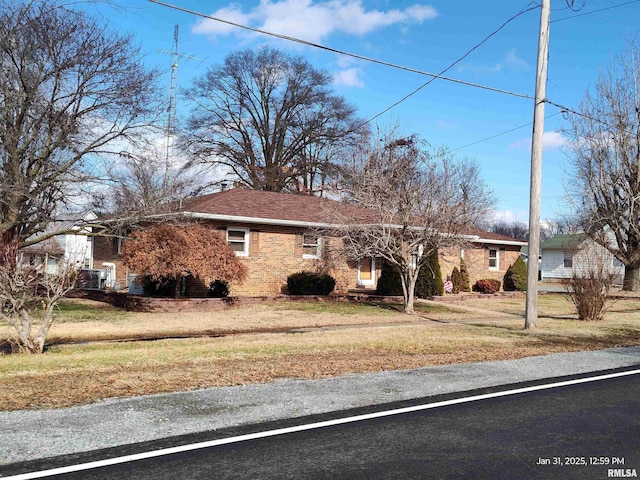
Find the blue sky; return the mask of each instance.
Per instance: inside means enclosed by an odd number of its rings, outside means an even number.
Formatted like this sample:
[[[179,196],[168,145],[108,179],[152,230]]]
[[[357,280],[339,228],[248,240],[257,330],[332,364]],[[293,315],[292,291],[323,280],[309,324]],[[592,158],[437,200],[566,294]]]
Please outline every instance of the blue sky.
[[[439,73],[501,26],[506,20],[536,4],[522,0],[440,0],[428,2],[397,0],[165,0],[169,4],[268,31],[296,37],[336,49],[425,72]],[[406,133],[416,133],[434,146],[447,145],[457,156],[473,158],[480,164],[484,178],[497,195],[496,218],[528,222],[531,121],[533,117],[533,100],[441,80],[436,80],[373,122],[384,127],[397,122]],[[115,29],[135,34],[149,64],[163,69],[168,92],[172,58],[157,51],[172,49],[174,25],[179,25],[179,51],[198,58],[180,62],[178,74],[180,88],[188,87],[193,77],[203,73],[208,66],[221,63],[230,52],[268,44],[304,57],[316,67],[329,71],[334,77],[334,90],[355,105],[361,118],[371,119],[430,79],[429,77],[262,35],[202,18],[145,0],[113,0],[123,8],[99,7]],[[547,99],[574,109],[588,88],[637,34],[640,0],[577,0],[572,11],[565,0],[552,0]],[[539,7],[518,16],[444,75],[451,78],[525,95],[534,95],[536,57],[540,11]],[[565,212],[562,199],[567,166],[560,129],[568,125],[558,108],[546,105],[541,212],[542,219],[552,219]],[[178,102],[178,115],[183,117],[189,110],[183,99]]]

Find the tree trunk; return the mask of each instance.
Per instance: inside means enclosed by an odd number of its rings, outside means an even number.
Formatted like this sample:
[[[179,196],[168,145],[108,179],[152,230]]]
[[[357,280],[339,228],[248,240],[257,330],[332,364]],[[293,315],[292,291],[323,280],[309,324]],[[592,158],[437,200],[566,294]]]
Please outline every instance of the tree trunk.
[[[417,279],[417,275],[411,275],[411,273],[407,273],[402,275],[403,290],[404,296],[404,313],[409,314],[413,314],[414,312],[415,285]]]
[[[21,328],[18,333],[18,350],[22,353],[26,353],[35,354],[43,352],[46,335],[41,328],[40,332],[34,337],[31,336],[33,324],[31,317],[25,310],[19,313],[19,320],[21,323]],[[43,322],[47,321],[46,317]]]
[[[625,265],[625,270],[623,284],[623,291],[631,291],[636,292],[640,291],[640,265],[633,264]]]

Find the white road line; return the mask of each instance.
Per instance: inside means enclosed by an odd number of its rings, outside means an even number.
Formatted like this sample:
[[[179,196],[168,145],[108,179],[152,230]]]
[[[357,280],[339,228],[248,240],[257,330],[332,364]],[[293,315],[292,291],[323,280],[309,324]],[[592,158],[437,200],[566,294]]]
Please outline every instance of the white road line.
[[[420,411],[453,405],[538,391],[567,386],[587,383],[633,375],[640,373],[640,369],[634,370],[534,386],[467,397],[372,413],[296,426],[208,441],[157,450],[97,461],[6,477],[0,477],[3,480],[29,480],[82,471],[131,462],[224,445],[322,428]]]

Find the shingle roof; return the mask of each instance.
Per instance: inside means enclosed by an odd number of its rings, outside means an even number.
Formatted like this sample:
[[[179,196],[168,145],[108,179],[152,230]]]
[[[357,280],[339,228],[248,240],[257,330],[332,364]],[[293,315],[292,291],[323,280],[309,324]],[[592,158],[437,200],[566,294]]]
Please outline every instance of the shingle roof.
[[[474,235],[478,236],[481,240],[490,240],[506,242],[519,242],[526,246],[527,242],[503,235],[474,228],[468,228],[463,232],[470,235]]]
[[[229,190],[184,200],[179,210],[185,212],[194,212],[207,214],[299,222],[328,223],[327,211],[332,208],[338,208],[343,211],[349,211],[350,215],[360,218],[364,221],[368,218],[373,218],[368,211],[332,200],[308,195],[296,194],[289,194],[239,188],[234,188]]]
[[[184,212],[252,219],[263,219],[272,221],[291,222],[305,222],[319,224],[325,224],[330,221],[327,215],[328,210],[335,209],[347,213],[351,219],[357,219],[363,223],[370,222],[377,222],[379,217],[367,210],[325,198],[299,194],[292,194],[253,190],[242,188],[234,188],[220,192],[184,200],[177,210]],[[468,228],[462,233],[476,236],[483,240],[511,243],[520,241],[507,236],[472,228]]]
[[[60,255],[65,253],[64,249],[60,243],[58,238],[54,237],[51,237],[32,245],[22,248],[21,251],[25,253],[42,255],[46,254],[55,255]]]
[[[540,246],[541,249],[554,250],[573,250],[577,249],[580,244],[587,238],[586,234],[580,233],[582,234],[567,234],[557,235],[542,242]]]

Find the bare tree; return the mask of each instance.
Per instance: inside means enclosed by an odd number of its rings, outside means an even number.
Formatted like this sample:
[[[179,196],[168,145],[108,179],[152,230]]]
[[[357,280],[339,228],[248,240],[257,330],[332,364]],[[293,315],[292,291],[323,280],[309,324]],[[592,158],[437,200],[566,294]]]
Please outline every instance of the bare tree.
[[[54,274],[47,272],[46,265],[35,266],[23,261],[16,244],[3,248],[3,256],[0,260],[0,316],[12,329],[14,335],[9,337],[9,341],[17,351],[25,353],[43,353],[46,339],[54,319],[54,311],[60,299],[70,290],[74,287],[77,273],[73,265],[59,265],[58,271]]]
[[[175,205],[177,201],[192,195],[191,191],[200,184],[194,177],[195,173],[179,167],[170,165],[158,150],[147,149],[143,154],[129,153],[123,153],[118,163],[107,168],[107,177],[100,187],[91,193],[91,206],[93,210],[102,214],[119,214],[135,219],[149,214],[163,212]]]
[[[575,221],[569,218],[562,217],[561,218],[549,219],[542,222],[540,232],[540,239],[545,240],[558,235],[573,234],[583,232],[580,226],[575,224]]]
[[[279,50],[263,47],[256,51],[239,51],[228,56],[223,64],[211,68],[186,91],[186,97],[197,104],[188,120],[188,128],[182,137],[181,145],[200,162],[211,165],[223,166],[231,171],[235,180],[251,188],[271,191],[296,190],[302,185],[309,191],[314,191],[327,173],[333,148],[353,141],[357,124],[354,108],[330,89],[331,75],[316,69],[301,57],[291,57]]]
[[[426,268],[430,253],[440,248],[465,244],[464,232],[480,218],[487,214],[494,202],[493,196],[479,176],[479,170],[476,164],[456,161],[445,149],[430,151],[414,136],[397,138],[391,133],[365,151],[349,167],[345,167],[341,188],[347,202],[367,210],[364,216],[361,210],[340,209],[330,214],[342,240],[342,253],[348,258],[355,260],[371,257],[381,258],[395,266],[401,274],[405,313],[413,313],[414,291],[420,268]]]
[[[634,44],[627,54],[618,56],[608,71],[601,75],[591,91],[587,92],[578,108],[581,114],[569,116],[570,126],[566,133],[571,139],[569,154],[572,167],[572,177],[567,189],[567,197],[573,205],[582,228],[589,236],[606,248],[625,265],[623,290],[640,291],[640,69],[638,65],[638,49]]]
[[[528,225],[524,223],[515,220],[510,222],[504,220],[495,222],[488,227],[488,230],[494,233],[507,236],[516,239],[526,241],[528,238]]]
[[[123,141],[132,142],[141,128],[150,124],[157,109],[154,81],[156,74],[144,68],[138,48],[133,45],[132,37],[115,34],[86,14],[55,1],[35,0],[24,2],[17,0],[0,0],[0,232],[5,243],[17,242],[22,246],[45,239],[42,233],[55,211],[65,203],[74,186],[85,182],[99,156],[121,151]]]
[[[609,295],[615,283],[616,275],[609,270],[610,258],[599,249],[591,247],[580,253],[581,260],[578,268],[574,267],[572,276],[563,280],[563,285],[567,294],[567,298],[575,307],[580,320],[591,321],[603,321],[604,316],[614,303],[614,299]]]
[[[69,270],[53,276],[22,261],[18,249],[44,241],[62,232],[47,228],[55,214],[86,181],[94,176],[98,157],[123,151],[123,145],[134,143],[138,133],[153,122],[156,109],[155,73],[146,69],[131,36],[116,35],[86,14],[72,9],[73,3],[39,0],[0,0],[0,299],[3,319],[16,329],[18,351],[41,352],[53,318],[53,311],[58,301],[73,284],[73,271]],[[34,319],[41,308],[43,319],[37,332],[33,334]]]

